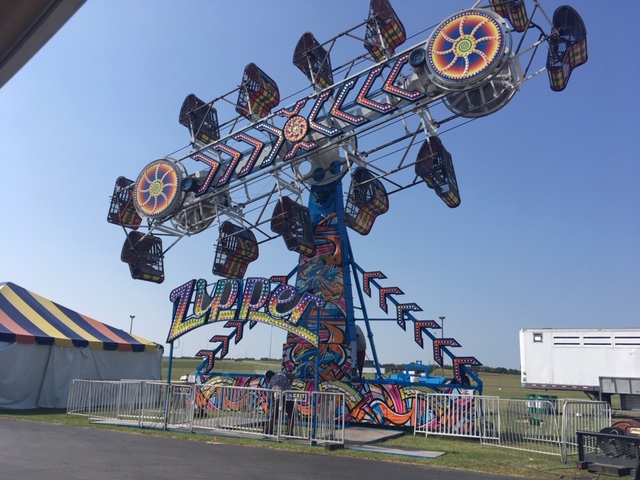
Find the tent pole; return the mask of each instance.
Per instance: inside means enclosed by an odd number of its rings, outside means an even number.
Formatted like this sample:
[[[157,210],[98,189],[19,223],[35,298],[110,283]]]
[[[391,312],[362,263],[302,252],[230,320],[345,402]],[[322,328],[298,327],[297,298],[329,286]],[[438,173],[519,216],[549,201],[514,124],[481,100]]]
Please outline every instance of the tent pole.
[[[170,343],[170,352],[168,367],[167,379],[167,383],[169,384],[171,383],[172,367],[173,355],[174,347],[174,343],[172,340]]]
[[[172,340],[170,343],[170,354],[168,367],[167,380],[167,386],[165,394],[164,417],[164,430],[166,430],[168,425],[168,416],[170,412],[169,402],[170,398],[171,379],[172,365],[174,347],[174,343]]]

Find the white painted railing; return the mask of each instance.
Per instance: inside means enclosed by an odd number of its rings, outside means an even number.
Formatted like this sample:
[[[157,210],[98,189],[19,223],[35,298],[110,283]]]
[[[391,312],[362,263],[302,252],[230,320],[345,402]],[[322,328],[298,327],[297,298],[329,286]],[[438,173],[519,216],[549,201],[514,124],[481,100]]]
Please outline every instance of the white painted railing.
[[[483,444],[521,450],[561,456],[563,462],[567,463],[568,456],[578,454],[577,436],[576,431],[598,432],[602,429],[611,425],[611,407],[605,402],[570,400],[561,400],[560,408],[556,399],[537,397],[533,399],[501,399],[497,397],[470,395],[420,393],[416,395],[413,420],[414,434],[454,436],[480,439]]]
[[[189,423],[189,416],[193,414],[193,387],[189,385],[174,384],[170,385],[165,383],[134,380],[108,381],[84,380],[73,380],[70,387],[66,413],[73,415],[84,415],[94,422],[107,422],[112,421],[121,424],[152,428],[165,427],[167,422],[179,423]]]
[[[344,443],[345,420],[347,415],[344,394],[331,392],[282,391],[243,387],[197,385],[180,383],[168,384],[160,382],[75,380],[71,384],[67,409],[67,414],[88,416],[90,421],[131,425],[150,428],[179,429],[190,431],[208,431],[231,435],[268,437],[276,440],[285,439],[305,440],[314,443]]]
[[[577,455],[578,451],[576,431],[597,432],[611,425],[611,407],[605,402],[570,400],[560,400],[561,406],[556,399],[544,399],[539,397],[535,399],[500,399],[499,405],[500,427],[496,438],[480,438],[483,444],[561,456],[563,462],[567,463],[567,455]]]
[[[206,404],[200,406],[193,424],[193,428],[271,437],[275,439],[295,439],[321,443],[344,443],[344,433],[346,412],[344,394],[328,392],[284,391],[242,387],[198,385],[199,397],[206,399]]]
[[[500,399],[498,406],[499,423],[494,434],[489,438],[481,437],[482,444],[498,446],[520,450],[549,454],[560,455],[560,425],[555,404],[548,400]]]
[[[115,423],[150,428],[179,429],[190,431],[207,431],[229,435],[251,436],[306,441],[313,443],[343,443],[347,416],[344,394],[331,392],[282,391],[257,388],[136,381],[108,381],[74,380],[70,387],[67,414],[86,415],[93,422]],[[563,400],[560,411],[556,399],[502,399],[490,396],[419,393],[415,398],[413,423],[414,434],[455,436],[480,439],[483,444],[561,456],[566,464],[568,456],[578,454],[576,430],[598,432],[611,424],[611,407],[605,402]]]
[[[569,456],[578,456],[578,444],[577,431],[598,432],[612,425],[612,415],[611,406],[606,402],[591,401],[565,400],[562,409],[562,457],[563,463],[567,464]]]
[[[500,422],[496,413],[499,397],[470,395],[426,393],[418,393],[416,397],[413,422],[414,426],[414,434],[429,434],[476,438],[483,436],[490,437],[496,433],[495,422]]]

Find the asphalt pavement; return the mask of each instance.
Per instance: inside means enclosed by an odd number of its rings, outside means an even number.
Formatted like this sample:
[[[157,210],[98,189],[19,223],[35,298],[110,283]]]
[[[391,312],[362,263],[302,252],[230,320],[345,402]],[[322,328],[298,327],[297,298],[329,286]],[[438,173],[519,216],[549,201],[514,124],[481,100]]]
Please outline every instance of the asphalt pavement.
[[[241,446],[221,443],[206,442],[146,435],[137,431],[119,432],[87,427],[76,427],[0,418],[0,477],[4,480],[99,480],[116,479],[157,480],[231,478],[235,480],[298,480],[302,479],[321,480],[397,478],[429,480],[514,480],[509,477],[415,465],[326,455],[320,446],[318,454],[274,449],[266,442],[264,447]]]

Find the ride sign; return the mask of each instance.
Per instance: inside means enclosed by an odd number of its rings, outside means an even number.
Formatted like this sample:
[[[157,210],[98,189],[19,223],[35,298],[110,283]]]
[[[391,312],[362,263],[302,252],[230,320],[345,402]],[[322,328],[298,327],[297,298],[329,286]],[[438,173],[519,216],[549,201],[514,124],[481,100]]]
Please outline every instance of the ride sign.
[[[324,300],[320,297],[307,292],[301,292],[292,285],[280,284],[270,291],[271,279],[253,277],[246,280],[243,288],[241,280],[224,279],[218,280],[208,294],[207,283],[204,279],[192,280],[173,290],[170,295],[170,299],[174,306],[174,313],[167,341],[169,343],[190,331],[207,324],[223,321],[249,321],[251,329],[257,321],[287,330],[315,346],[319,345],[317,334],[299,325],[302,316],[311,304],[319,308],[324,307]],[[193,305],[191,315],[188,314],[190,304]]]

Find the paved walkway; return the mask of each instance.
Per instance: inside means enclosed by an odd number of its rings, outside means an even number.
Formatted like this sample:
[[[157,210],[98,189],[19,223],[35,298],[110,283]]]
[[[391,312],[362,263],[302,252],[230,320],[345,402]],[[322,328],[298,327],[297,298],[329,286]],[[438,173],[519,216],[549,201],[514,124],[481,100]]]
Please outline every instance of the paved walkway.
[[[298,480],[302,478],[311,480],[369,478],[419,478],[423,480],[513,480],[513,478],[421,466],[308,453],[152,436],[136,432],[118,432],[92,428],[73,427],[0,418],[0,477],[4,480],[71,480],[152,479],[157,480],[229,478],[236,480]]]
[[[400,430],[378,428],[356,427],[350,427],[345,430],[345,448],[370,452],[421,458],[435,458],[445,454],[445,452],[440,452],[424,450],[413,450],[387,447],[379,445],[378,442],[403,435],[406,433]]]

